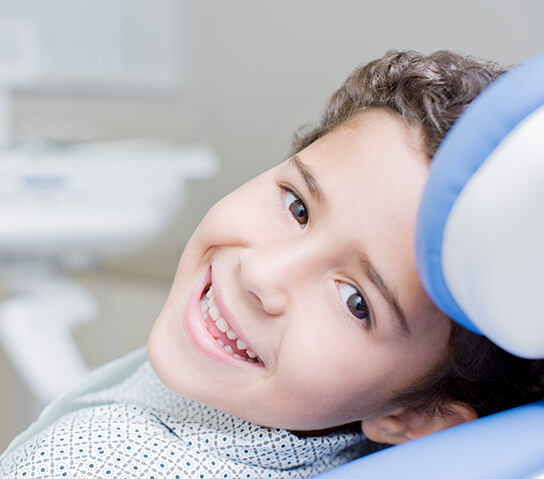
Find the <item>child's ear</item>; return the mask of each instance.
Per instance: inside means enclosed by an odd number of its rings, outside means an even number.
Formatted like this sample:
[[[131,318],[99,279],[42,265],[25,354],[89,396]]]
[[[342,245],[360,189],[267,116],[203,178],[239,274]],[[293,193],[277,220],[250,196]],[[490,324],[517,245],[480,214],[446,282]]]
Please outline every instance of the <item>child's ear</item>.
[[[448,414],[443,414],[438,411],[431,413],[424,411],[418,411],[407,408],[399,408],[386,415],[367,420],[362,421],[362,430],[366,437],[375,442],[396,445],[416,438],[476,419],[478,416],[475,410],[467,404],[456,402],[451,402],[447,404]]]

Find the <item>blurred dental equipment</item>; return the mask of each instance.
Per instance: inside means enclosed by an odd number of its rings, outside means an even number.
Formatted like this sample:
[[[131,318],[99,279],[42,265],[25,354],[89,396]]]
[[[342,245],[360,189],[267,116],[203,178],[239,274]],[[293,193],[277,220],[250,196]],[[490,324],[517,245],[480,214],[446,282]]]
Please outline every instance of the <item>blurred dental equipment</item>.
[[[213,152],[205,147],[184,148],[159,140],[134,140],[34,149],[11,149],[0,152],[0,277],[7,286],[8,296],[0,305],[0,340],[16,371],[39,403],[47,403],[81,378],[88,369],[70,332],[78,325],[95,317],[98,305],[83,288],[65,276],[64,271],[90,267],[102,258],[120,255],[136,249],[158,235],[181,209],[185,184],[188,180],[209,178],[217,170],[217,161]]]
[[[0,303],[0,342],[23,383],[33,396],[35,412],[86,373],[87,367],[71,335],[75,326],[97,315],[97,303],[84,289],[66,276],[66,271],[91,267],[102,258],[119,255],[138,248],[160,233],[181,207],[186,180],[207,178],[214,173],[218,163],[212,151],[204,147],[189,149],[157,140],[137,140],[74,145],[48,144],[14,147],[13,137],[54,137],[64,143],[73,143],[74,139],[100,137],[101,127],[74,125],[76,135],[54,117],[35,131],[31,129],[22,135],[13,128],[13,94],[67,94],[81,96],[89,94],[120,98],[142,98],[167,99],[181,87],[183,9],[179,0],[49,0],[46,4],[40,0],[0,0],[0,283],[8,296]],[[20,382],[15,381],[12,388],[14,417],[24,409]],[[14,419],[14,431],[27,425],[30,415],[22,412],[19,424]]]

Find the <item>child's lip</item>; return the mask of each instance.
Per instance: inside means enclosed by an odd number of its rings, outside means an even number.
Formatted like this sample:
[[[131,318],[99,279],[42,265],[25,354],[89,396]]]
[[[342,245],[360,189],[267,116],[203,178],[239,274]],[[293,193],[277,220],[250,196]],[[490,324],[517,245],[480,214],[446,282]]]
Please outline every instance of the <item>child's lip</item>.
[[[261,362],[253,363],[240,360],[225,351],[217,342],[207,329],[201,308],[201,299],[204,292],[211,283],[211,267],[208,267],[202,277],[199,283],[195,287],[185,307],[184,324],[187,332],[192,341],[193,345],[207,356],[215,361],[234,367],[246,369],[262,368],[265,365]]]
[[[214,276],[213,267],[211,267],[211,284],[213,287],[213,293],[216,305],[221,315],[231,327],[238,337],[240,339],[245,343],[250,350],[257,354],[258,358],[262,361],[261,355],[255,350],[253,345],[243,333],[241,333],[238,321],[232,312],[225,303],[223,294],[221,288],[216,281],[216,277]]]

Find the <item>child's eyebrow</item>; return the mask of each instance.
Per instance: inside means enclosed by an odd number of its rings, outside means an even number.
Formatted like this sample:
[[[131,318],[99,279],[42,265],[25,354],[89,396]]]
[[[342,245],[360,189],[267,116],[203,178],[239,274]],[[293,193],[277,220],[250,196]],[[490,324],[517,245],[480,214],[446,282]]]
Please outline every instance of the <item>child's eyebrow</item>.
[[[367,256],[363,255],[360,260],[364,273],[375,286],[393,311],[395,320],[400,330],[407,336],[411,335],[407,320],[402,308],[395,295],[379,274]],[[303,179],[310,193],[318,202],[322,204],[327,202],[327,198],[315,177],[312,173],[310,167],[306,164],[295,154],[289,160],[289,164],[295,167]]]
[[[366,275],[375,286],[395,313],[394,317],[401,331],[408,337],[411,333],[403,310],[395,295],[382,278],[374,267],[369,258],[364,254],[359,260]]]
[[[320,203],[326,203],[326,197],[323,192],[317,181],[311,171],[311,168],[306,164],[295,154],[289,160],[289,164],[297,169],[300,174],[305,182],[307,187],[309,191],[316,201]]]

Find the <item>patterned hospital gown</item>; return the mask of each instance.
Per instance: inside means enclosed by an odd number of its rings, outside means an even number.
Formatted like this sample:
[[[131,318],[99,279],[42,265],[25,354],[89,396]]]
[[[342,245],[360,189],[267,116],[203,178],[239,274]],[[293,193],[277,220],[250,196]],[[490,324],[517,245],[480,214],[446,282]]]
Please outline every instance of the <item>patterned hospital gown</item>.
[[[65,415],[8,453],[1,463],[0,468],[5,478],[148,478],[219,478],[223,479],[252,478],[307,478],[369,452],[369,444],[362,434],[347,431],[320,436],[300,437],[284,430],[272,429],[258,426],[174,394],[162,384],[146,359],[136,371],[121,383],[97,392],[87,393],[75,399],[78,409]]]

